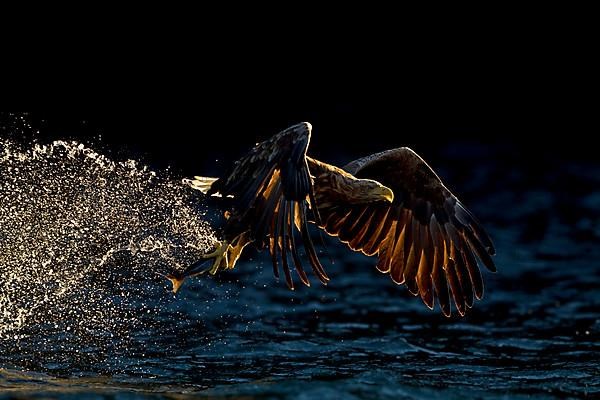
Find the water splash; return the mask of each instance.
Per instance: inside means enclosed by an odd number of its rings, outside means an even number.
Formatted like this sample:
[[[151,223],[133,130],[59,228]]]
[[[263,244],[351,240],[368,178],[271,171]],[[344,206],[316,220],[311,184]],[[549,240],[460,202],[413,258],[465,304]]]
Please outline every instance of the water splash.
[[[341,245],[328,247],[338,261],[327,269],[334,278],[326,288],[312,287],[290,292],[283,282],[274,283],[268,254],[254,255],[249,249],[235,270],[189,282],[177,298],[168,293],[166,282],[153,274],[194,259],[211,233],[202,221],[202,200],[163,172],[153,175],[137,163],[115,163],[105,158],[93,173],[99,154],[90,158],[74,143],[19,147],[14,142],[31,142],[36,134],[21,115],[4,125],[0,113],[0,136],[16,138],[0,142],[0,310],[10,313],[0,319],[0,399],[18,396],[65,398],[82,397],[105,398],[208,397],[329,398],[463,398],[466,391],[479,398],[597,398],[600,394],[600,308],[597,234],[590,227],[598,225],[598,166],[572,166],[569,173],[561,163],[552,163],[539,181],[552,183],[540,193],[537,183],[528,188],[522,174],[507,173],[505,165],[493,162],[506,156],[504,147],[497,147],[474,170],[471,163],[464,164],[462,180],[472,183],[479,214],[499,225],[491,229],[498,246],[500,273],[486,279],[486,298],[464,318],[447,318],[426,309],[403,288],[397,287],[382,275],[374,273],[372,262]],[[549,224],[544,238],[522,243],[530,221],[537,221],[540,214]],[[81,203],[90,182],[107,182],[94,190],[107,195]],[[579,181],[584,195],[580,201],[564,195]],[[6,190],[13,186],[37,194],[31,198]],[[78,204],[87,204],[91,210],[75,212]],[[61,200],[54,186],[73,201]],[[68,178],[71,168],[76,179]]]
[[[143,315],[160,312],[160,304],[145,301],[149,291],[166,290],[162,280],[157,275],[189,264],[212,246],[215,236],[203,217],[205,212],[198,194],[165,173],[157,173],[133,160],[116,162],[77,142],[57,141],[50,144],[35,144],[25,148],[12,140],[0,138],[0,346],[29,346],[39,352],[50,341],[72,348],[75,354],[86,350],[92,354],[105,337],[111,344],[118,338],[127,341],[128,331],[145,329]]]

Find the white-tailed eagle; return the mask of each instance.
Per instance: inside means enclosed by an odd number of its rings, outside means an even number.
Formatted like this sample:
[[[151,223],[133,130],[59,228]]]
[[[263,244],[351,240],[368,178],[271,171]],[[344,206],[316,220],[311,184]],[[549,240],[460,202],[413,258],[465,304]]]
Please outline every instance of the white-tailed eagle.
[[[425,304],[433,310],[435,297],[444,315],[449,317],[451,298],[460,316],[473,305],[474,298],[482,299],[484,286],[478,263],[483,263],[491,272],[496,270],[492,257],[495,253],[491,239],[474,216],[450,191],[424,160],[411,149],[404,147],[381,152],[353,161],[341,168],[307,157],[312,126],[305,122],[291,127],[257,145],[220,178],[196,177],[188,183],[206,194],[230,198],[231,208],[226,211],[222,242],[217,243],[215,251],[203,256],[201,261],[180,272],[175,271],[168,276],[176,293],[185,278],[207,272],[214,274],[218,271],[233,268],[246,245],[252,243],[259,249],[268,248],[271,255],[275,276],[279,277],[280,264],[289,289],[294,289],[293,268],[303,284],[311,286],[302,262],[307,260],[317,278],[325,285],[329,278],[318,257],[308,227],[311,222],[352,249],[377,258],[376,269],[388,275],[397,284],[404,284],[412,294],[419,295]],[[209,269],[199,270],[200,262],[209,258],[215,260]],[[299,247],[304,247],[305,257],[299,254]]]

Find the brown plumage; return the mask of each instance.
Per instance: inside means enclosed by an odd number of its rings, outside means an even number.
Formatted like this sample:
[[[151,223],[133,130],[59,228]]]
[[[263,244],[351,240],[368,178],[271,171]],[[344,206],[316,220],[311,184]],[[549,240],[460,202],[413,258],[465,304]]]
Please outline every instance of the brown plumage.
[[[325,285],[329,278],[318,257],[308,229],[310,221],[330,235],[337,237],[351,249],[377,258],[376,267],[380,272],[388,274],[395,283],[406,285],[410,292],[421,297],[424,303],[433,310],[435,297],[445,315],[449,317],[451,301],[461,316],[473,305],[474,298],[481,299],[483,295],[483,281],[478,265],[478,260],[491,271],[496,270],[491,257],[495,252],[492,242],[477,220],[445,186],[427,163],[409,148],[399,148],[371,155],[352,162],[341,169],[306,156],[311,130],[310,123],[301,123],[285,130],[256,146],[219,179],[198,177],[189,184],[209,194],[232,198],[232,206],[225,224],[222,243],[207,258],[216,258],[210,273],[233,268],[246,244],[253,243],[259,248],[268,248],[272,258],[274,273],[279,278],[280,265],[288,286],[294,289],[291,266],[305,285],[310,285],[303,263],[307,261],[316,277]],[[183,272],[170,276],[176,291],[184,278],[199,274],[195,264]],[[300,257],[297,249],[304,246],[306,257]]]

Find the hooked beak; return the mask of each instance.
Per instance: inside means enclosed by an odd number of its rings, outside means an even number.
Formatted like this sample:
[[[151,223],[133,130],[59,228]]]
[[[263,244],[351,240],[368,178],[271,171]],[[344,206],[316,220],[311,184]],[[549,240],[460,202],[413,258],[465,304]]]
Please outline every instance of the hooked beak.
[[[385,186],[382,186],[378,188],[378,190],[377,194],[390,203],[392,203],[394,199],[394,195],[393,191],[389,188]]]

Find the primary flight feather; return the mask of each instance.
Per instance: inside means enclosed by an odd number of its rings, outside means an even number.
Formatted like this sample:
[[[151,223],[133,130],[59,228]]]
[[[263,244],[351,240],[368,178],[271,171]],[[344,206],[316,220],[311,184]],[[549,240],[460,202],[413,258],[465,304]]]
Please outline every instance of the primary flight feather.
[[[233,269],[246,244],[252,243],[259,249],[268,248],[272,259],[274,275],[279,277],[280,265],[289,288],[294,289],[291,266],[305,285],[311,286],[303,264],[307,261],[316,277],[325,285],[329,278],[319,259],[308,229],[310,221],[330,235],[337,237],[351,249],[377,258],[376,267],[380,272],[388,274],[395,283],[406,285],[410,292],[421,297],[424,303],[433,310],[436,297],[444,316],[450,316],[450,303],[454,303],[460,316],[473,305],[474,298],[481,299],[483,295],[483,281],[478,264],[483,263],[491,272],[496,270],[492,257],[495,253],[491,239],[474,216],[444,185],[427,163],[413,151],[406,147],[389,150],[356,160],[341,168],[314,159],[306,155],[311,135],[311,124],[304,122],[291,127],[257,145],[220,178],[196,177],[188,183],[206,194],[231,198],[231,209],[226,211],[223,238],[214,251],[203,256],[200,261],[181,272],[176,271],[168,276],[176,293],[185,278],[208,272],[214,275],[218,270]],[[198,266],[206,259],[214,259],[211,268],[199,271]],[[307,256],[301,257],[297,251],[302,245]]]

